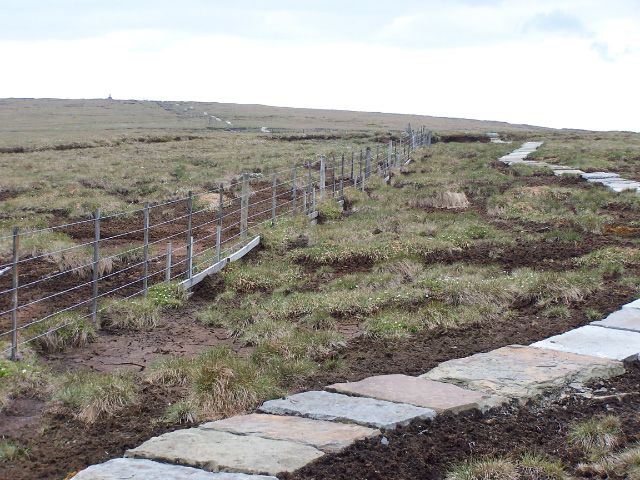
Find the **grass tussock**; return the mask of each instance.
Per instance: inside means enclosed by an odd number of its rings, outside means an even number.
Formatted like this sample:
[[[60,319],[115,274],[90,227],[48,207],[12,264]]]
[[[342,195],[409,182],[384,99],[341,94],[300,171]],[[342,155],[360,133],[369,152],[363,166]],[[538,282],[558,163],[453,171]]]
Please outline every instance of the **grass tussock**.
[[[72,312],[65,312],[53,316],[46,320],[36,324],[26,330],[23,335],[27,338],[36,338],[31,342],[35,349],[41,352],[48,353],[61,352],[70,348],[80,348],[96,340],[96,330],[90,319],[84,315]]]
[[[0,463],[9,463],[14,461],[22,457],[27,456],[28,452],[26,448],[22,447],[20,444],[13,440],[9,439],[2,438],[0,441]]]
[[[109,300],[106,304],[100,311],[100,323],[102,328],[109,330],[150,330],[158,326],[161,320],[161,307],[151,298],[138,297],[125,300]]]
[[[577,473],[587,477],[612,478],[623,478],[629,480],[640,480],[640,444],[634,444],[618,452],[612,453],[592,462],[579,464],[577,468]]]
[[[51,386],[51,376],[49,371],[36,357],[34,353],[24,348],[22,351],[23,359],[19,362],[14,362],[7,359],[0,359],[0,412],[4,410],[10,403],[13,398],[25,397],[45,399],[49,395]]]
[[[80,421],[90,424],[101,418],[113,415],[135,404],[138,399],[134,375],[127,372],[118,372],[111,374],[106,374],[97,372],[83,371],[68,373],[60,379],[55,391],[53,398],[72,411]]]
[[[589,461],[595,461],[600,460],[621,444],[624,436],[620,419],[611,415],[606,415],[592,418],[576,423],[571,426],[568,438],[571,445],[575,448],[582,452]]]
[[[442,191],[444,192],[439,192],[432,196],[412,199],[409,203],[410,208],[429,208],[455,210],[461,210],[469,207],[470,203],[465,193],[464,192]]]
[[[166,283],[159,283],[150,287],[148,290],[147,298],[156,305],[161,308],[168,308],[175,309],[184,305],[188,297],[188,292],[181,286],[178,283],[172,282]]]
[[[567,474],[561,461],[541,454],[529,452],[517,458],[504,457],[472,459],[453,466],[446,475],[445,480],[570,480],[571,476]]]

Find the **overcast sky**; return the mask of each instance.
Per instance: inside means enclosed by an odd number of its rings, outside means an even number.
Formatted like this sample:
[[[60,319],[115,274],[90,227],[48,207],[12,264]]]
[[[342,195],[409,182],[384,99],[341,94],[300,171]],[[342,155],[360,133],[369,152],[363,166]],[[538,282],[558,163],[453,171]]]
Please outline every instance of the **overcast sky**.
[[[214,101],[406,113],[499,120],[548,126],[609,130],[640,130],[640,0],[396,0],[392,1],[338,0],[255,1],[247,0],[0,0],[0,97],[97,98],[111,94],[116,98]]]

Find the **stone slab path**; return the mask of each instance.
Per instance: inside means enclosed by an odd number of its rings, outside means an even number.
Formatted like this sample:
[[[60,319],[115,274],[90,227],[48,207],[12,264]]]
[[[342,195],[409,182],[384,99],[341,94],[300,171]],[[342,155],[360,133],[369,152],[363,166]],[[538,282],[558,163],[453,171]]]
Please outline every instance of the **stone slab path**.
[[[392,402],[405,403],[434,410],[438,413],[447,412],[457,413],[471,409],[484,410],[496,404],[498,400],[490,395],[475,391],[461,388],[455,385],[404,375],[397,374],[370,377],[357,382],[341,383],[330,385],[325,388],[330,391],[350,395],[368,397]]]
[[[444,412],[455,413],[470,409],[483,409],[509,401],[525,402],[541,395],[559,393],[572,384],[613,377],[625,373],[623,360],[637,358],[640,351],[640,299],[626,305],[606,318],[528,346],[513,345],[459,359],[447,361],[421,376],[391,375],[374,376],[356,382],[328,385],[326,391],[305,392],[265,402],[256,413],[206,423],[197,428],[174,431],[151,439],[126,453],[127,458],[117,459],[89,467],[73,478],[81,480],[275,480],[276,473],[293,471],[325,455],[336,453],[357,441],[381,435],[381,430],[391,429],[418,419],[431,419]],[[600,183],[616,191],[640,188],[640,183],[620,178],[618,174],[607,172],[586,173],[570,167],[526,160],[543,142],[527,142],[510,154],[500,158],[503,163],[550,167],[558,175],[578,174],[591,183]]]
[[[469,357],[444,362],[421,377],[428,379],[451,383],[466,388],[525,402],[530,399],[552,392],[560,392],[572,383],[582,383],[597,379],[605,379],[624,373],[624,368],[621,362],[589,356],[518,345],[511,345],[486,353],[475,354]]]
[[[609,328],[603,326],[587,325],[547,339],[532,344],[533,347],[555,350],[583,355],[588,355],[622,361],[635,359],[640,351],[640,333]]]
[[[265,414],[242,415],[203,424],[199,428],[223,431],[240,435],[252,435],[270,439],[293,441],[311,446],[325,452],[334,453],[338,452],[356,441],[377,436],[382,433],[378,430],[356,425],[317,420],[299,417],[271,415]]]
[[[259,409],[260,411],[279,415],[296,415],[314,419],[323,420],[354,423],[375,428],[390,429],[409,424],[413,420],[433,419],[437,413],[431,409],[405,404],[383,401],[371,398],[355,397],[324,391],[310,391],[289,396],[283,399],[266,401]]]
[[[130,458],[142,458],[194,467],[213,472],[219,471],[276,475],[276,473],[293,471],[324,455],[324,453],[312,447],[295,442],[267,439],[255,436],[237,435],[225,432],[196,428],[191,428],[172,432],[150,439],[138,447],[128,451],[125,455]]]

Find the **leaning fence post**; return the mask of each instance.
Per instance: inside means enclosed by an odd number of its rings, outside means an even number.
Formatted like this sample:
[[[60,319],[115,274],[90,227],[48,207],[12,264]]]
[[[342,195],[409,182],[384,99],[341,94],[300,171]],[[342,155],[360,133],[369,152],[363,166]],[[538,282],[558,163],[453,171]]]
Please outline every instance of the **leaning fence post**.
[[[166,254],[165,276],[165,282],[169,283],[171,280],[172,255],[172,243],[168,241],[167,245]]]
[[[277,186],[277,179],[276,174],[273,174],[272,187],[272,212],[271,226],[274,227],[276,222],[276,212],[277,200],[276,196]]]
[[[149,248],[149,204],[145,202],[143,213],[143,246],[143,296],[147,297],[148,289],[148,270]]]
[[[243,175],[242,182],[241,207],[241,223],[240,227],[241,233],[241,240],[245,241],[247,237],[248,221],[249,194],[249,182],[248,176],[245,172]]]
[[[18,267],[19,245],[19,227],[14,227],[13,232],[12,255],[12,300],[11,321],[12,325],[11,344],[11,351],[10,358],[13,362],[17,360],[18,343],[17,334],[17,320],[18,298]]]
[[[93,243],[92,286],[92,295],[91,316],[92,322],[96,327],[98,322],[97,318],[98,306],[98,291],[99,269],[99,254],[100,230],[100,226],[101,212],[99,208],[95,210],[94,219],[94,239]]]
[[[292,171],[292,212],[295,216],[297,209],[296,203],[297,201],[297,193],[296,178],[297,170],[296,166],[293,166]]]
[[[325,156],[321,154],[320,159],[320,165],[319,184],[320,196],[320,200],[324,200],[325,196],[326,178],[326,165]]]

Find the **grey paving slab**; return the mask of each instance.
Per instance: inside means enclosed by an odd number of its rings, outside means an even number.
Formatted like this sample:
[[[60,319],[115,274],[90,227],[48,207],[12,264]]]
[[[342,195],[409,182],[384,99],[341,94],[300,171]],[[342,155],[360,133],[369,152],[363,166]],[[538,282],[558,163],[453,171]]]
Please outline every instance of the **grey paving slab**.
[[[432,409],[439,413],[447,411],[452,412],[459,412],[471,409],[478,409],[483,410],[498,403],[498,399],[490,395],[475,391],[461,388],[451,384],[415,377],[397,374],[368,377],[358,382],[340,383],[327,386],[327,390],[343,394],[373,398],[388,401],[409,404]]]
[[[408,424],[415,419],[430,419],[436,417],[436,412],[430,409],[407,404],[396,403],[368,398],[355,397],[323,391],[310,391],[292,395],[284,399],[267,401],[258,409],[263,412],[279,415],[294,415],[321,420],[355,423],[366,426],[384,429],[389,429]]]
[[[634,183],[629,183],[607,184],[607,187],[615,191],[616,192],[620,192],[628,190],[640,190],[640,183],[636,182],[632,182]]]
[[[104,463],[91,466],[72,477],[75,480],[277,480],[275,476],[248,475],[239,473],[211,473],[199,469],[161,463],[143,459],[117,458]]]
[[[580,383],[595,379],[605,379],[624,373],[624,368],[621,362],[595,357],[581,355],[553,350],[516,345],[512,345],[486,353],[481,353],[468,357],[444,362],[421,377],[451,383],[467,388],[523,401],[550,392],[561,391],[572,383]]]
[[[640,353],[640,333],[607,328],[591,325],[587,325],[532,344],[533,347],[549,349],[572,353],[621,361],[635,357]]]
[[[150,439],[138,447],[127,451],[125,456],[132,458],[140,458],[195,467],[214,472],[222,471],[240,473],[275,475],[280,472],[294,471],[325,454],[315,448],[295,442],[262,438],[257,436],[239,435],[219,431],[194,428],[172,432]]]
[[[633,308],[640,309],[640,299],[638,299],[622,306],[622,308]]]
[[[565,175],[580,175],[584,173],[582,170],[574,169],[554,169],[553,172],[556,176]]]
[[[587,179],[585,180],[597,179],[618,178],[620,177],[620,175],[616,173],[608,172],[589,172],[591,173],[586,173],[582,174],[582,178]]]
[[[640,308],[623,308],[615,312],[614,312],[604,319],[599,321],[592,322],[591,325],[622,330],[626,330],[640,333]]]
[[[248,414],[203,424],[199,428],[223,431],[231,433],[245,435],[253,435],[272,439],[292,441],[309,445],[326,452],[338,452],[358,440],[374,437],[382,434],[379,430],[357,425],[332,422],[298,417],[263,414]]]

